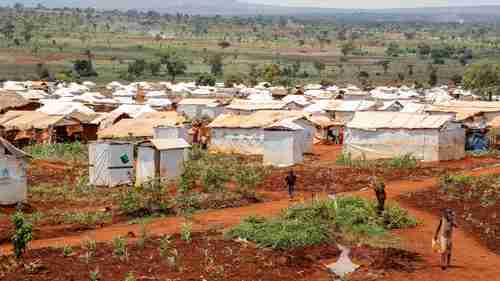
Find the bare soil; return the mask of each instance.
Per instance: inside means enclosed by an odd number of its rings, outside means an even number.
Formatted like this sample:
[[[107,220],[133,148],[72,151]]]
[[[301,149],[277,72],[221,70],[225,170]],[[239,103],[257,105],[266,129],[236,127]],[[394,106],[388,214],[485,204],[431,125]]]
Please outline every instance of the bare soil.
[[[215,232],[195,233],[191,242],[182,241],[178,235],[174,235],[166,253],[162,256],[160,252],[161,240],[149,238],[142,249],[136,244],[137,239],[130,239],[127,248],[127,257],[120,257],[113,255],[114,248],[109,244],[98,244],[95,253],[88,259],[84,258],[88,250],[75,247],[70,255],[65,257],[62,248],[47,248],[27,252],[22,265],[18,264],[11,258],[4,257],[0,259],[0,279],[12,281],[30,280],[45,281],[87,281],[91,271],[99,271],[100,280],[113,281],[122,281],[128,273],[133,273],[137,280],[265,280],[274,281],[287,279],[292,280],[331,280],[333,276],[321,265],[321,261],[339,258],[340,251],[335,245],[327,244],[284,251],[260,249],[251,243],[227,240]],[[418,255],[394,249],[378,250],[366,247],[355,247],[352,256],[366,268],[372,267],[388,272],[396,270],[413,270],[419,261]],[[168,262],[168,256],[173,257],[177,251],[176,263]]]
[[[492,251],[500,255],[500,220],[498,216],[500,216],[500,203],[498,202],[490,206],[484,206],[477,200],[465,200],[453,199],[444,193],[436,186],[428,190],[406,194],[401,196],[399,200],[403,201],[407,204],[420,209],[424,209],[439,217],[443,208],[450,208],[456,212],[458,221],[459,227],[464,230],[470,235],[475,238]]]

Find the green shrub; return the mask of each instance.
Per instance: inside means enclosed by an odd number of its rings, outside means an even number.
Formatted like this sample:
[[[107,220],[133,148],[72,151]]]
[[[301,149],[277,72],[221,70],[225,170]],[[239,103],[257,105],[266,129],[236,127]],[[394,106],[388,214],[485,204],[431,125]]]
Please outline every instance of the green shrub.
[[[202,180],[205,190],[211,192],[217,191],[221,191],[225,189],[225,183],[229,181],[230,177],[226,174],[226,170],[221,167],[217,166],[209,166],[206,170],[202,177]]]
[[[83,212],[79,213],[68,213],[64,214],[63,218],[63,222],[67,224],[78,224],[88,226],[93,226],[111,221],[111,214],[107,212]]]
[[[116,256],[121,257],[125,256],[127,249],[126,251],[127,242],[125,238],[120,237],[116,237],[112,239],[113,249],[113,254]]]
[[[70,257],[68,256],[72,255],[73,251],[72,247],[67,245],[66,244],[63,248],[63,256],[66,257]]]
[[[279,217],[272,219],[266,219],[254,217],[250,217],[244,220],[238,225],[227,232],[228,237],[234,238],[239,237],[256,242],[259,246],[280,249],[284,249],[319,244],[327,241],[336,237],[354,237],[358,239],[364,237],[381,239],[389,235],[387,230],[415,226],[417,221],[397,205],[389,205],[382,218],[377,215],[375,203],[362,198],[346,196],[340,197],[335,200],[318,200],[311,204],[299,204],[284,210]]]
[[[33,228],[31,224],[26,222],[23,212],[17,212],[12,215],[11,220],[14,227],[14,233],[12,237],[11,236],[11,241],[13,245],[15,257],[19,260],[22,256],[29,243],[33,238],[32,232]]]
[[[389,162],[389,166],[393,168],[400,169],[409,169],[416,168],[418,163],[417,162],[416,158],[410,154],[404,154],[404,155],[392,158]]]
[[[187,242],[191,242],[192,238],[192,224],[188,223],[185,223],[181,224],[181,232],[180,230],[181,239]]]

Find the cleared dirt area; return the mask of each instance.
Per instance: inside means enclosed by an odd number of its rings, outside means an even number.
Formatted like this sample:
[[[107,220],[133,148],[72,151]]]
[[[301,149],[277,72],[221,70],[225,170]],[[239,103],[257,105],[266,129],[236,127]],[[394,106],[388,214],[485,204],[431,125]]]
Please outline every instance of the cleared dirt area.
[[[322,261],[338,259],[340,252],[334,244],[328,244],[291,250],[273,251],[258,248],[251,243],[243,241],[239,242],[226,239],[216,232],[194,234],[191,241],[184,241],[177,235],[172,236],[169,243],[162,242],[159,238],[148,238],[143,247],[138,245],[137,239],[129,239],[126,254],[121,256],[116,254],[116,248],[109,244],[98,244],[93,252],[85,248],[73,248],[64,254],[63,248],[47,248],[29,252],[23,261],[28,267],[14,267],[15,261],[3,258],[3,280],[68,281],[66,280],[87,281],[91,272],[99,272],[99,280],[115,281],[122,280],[128,275],[133,274],[136,280],[262,280],[276,281],[285,279],[294,280],[332,280],[333,276],[322,265]],[[366,277],[371,268],[389,273],[393,271],[413,271],[419,262],[418,255],[395,249],[379,250],[366,247],[355,247],[352,252],[352,256],[364,269],[357,274],[358,278]],[[12,267],[8,268],[10,262]]]
[[[493,252],[500,254],[500,220],[498,217],[500,214],[500,203],[495,203],[491,205],[484,205],[478,199],[470,200],[463,200],[455,199],[451,197],[436,186],[428,190],[405,194],[398,199],[411,206],[421,209],[427,210],[438,217],[441,213],[441,209],[450,208],[456,212],[459,226],[460,228],[465,230],[468,234],[475,238]]]

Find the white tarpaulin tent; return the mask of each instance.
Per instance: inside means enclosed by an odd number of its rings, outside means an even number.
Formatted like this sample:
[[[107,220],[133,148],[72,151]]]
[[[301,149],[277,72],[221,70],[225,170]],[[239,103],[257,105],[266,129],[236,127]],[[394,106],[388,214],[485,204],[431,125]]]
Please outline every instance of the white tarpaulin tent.
[[[364,159],[368,160],[381,159],[386,159],[409,154],[419,160],[430,161],[455,160],[463,158],[465,154],[465,130],[457,123],[452,122],[452,117],[444,115],[426,115],[396,112],[357,112],[352,121],[347,124],[344,137],[344,152],[349,154],[355,159]]]
[[[293,119],[276,122],[264,129],[263,154],[263,161],[264,165],[270,165],[284,167],[292,166],[303,161],[303,145],[302,143],[303,139],[301,131],[303,131],[302,127],[294,123]]]

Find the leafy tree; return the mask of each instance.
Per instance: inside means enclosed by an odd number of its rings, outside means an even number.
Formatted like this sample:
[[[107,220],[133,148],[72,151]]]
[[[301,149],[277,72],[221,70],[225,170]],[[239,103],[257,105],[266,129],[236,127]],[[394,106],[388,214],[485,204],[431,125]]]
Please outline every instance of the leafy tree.
[[[414,72],[414,66],[413,64],[409,64],[407,65],[408,71],[408,76],[413,76]]]
[[[196,85],[201,86],[215,86],[216,82],[216,78],[212,75],[209,73],[204,73],[200,75],[199,75],[196,81]]]
[[[433,87],[437,85],[438,81],[437,68],[431,65],[429,67],[430,72],[429,73],[429,82],[428,82],[431,87]]]
[[[464,88],[475,91],[482,96],[487,99],[491,101],[494,93],[498,93],[500,88],[500,64],[496,63],[477,63],[479,64],[474,64],[468,67],[465,72],[463,78],[463,84]]]
[[[405,80],[405,76],[404,73],[399,72],[398,75],[398,80],[402,82]]]
[[[128,64],[128,73],[137,77],[141,76],[144,74],[147,65],[145,60],[143,59],[136,59],[135,61]]]
[[[237,73],[231,73],[225,77],[224,83],[225,87],[230,88],[234,87],[234,85],[244,83],[244,75]]]
[[[8,40],[12,40],[14,38],[15,30],[16,32],[16,27],[13,23],[13,21],[14,20],[10,19],[6,21],[6,23],[2,26],[1,31],[1,32],[6,39]]]
[[[383,68],[384,74],[388,74],[387,73],[390,67],[390,63],[392,63],[388,60],[382,60],[384,61],[380,61],[378,64]]]
[[[209,58],[208,64],[210,65],[211,73],[216,76],[219,76],[223,74],[223,70],[224,66],[223,61],[223,56],[220,54],[215,54]]]
[[[431,46],[429,44],[425,43],[419,43],[417,46],[417,54],[418,52],[419,56],[424,57],[428,56],[431,52]]]
[[[219,42],[218,45],[220,48],[225,49],[231,46],[231,44],[227,41],[224,40],[224,41]]]
[[[353,42],[351,41],[344,43],[341,46],[341,51],[344,57],[350,54],[355,48],[355,46]]]
[[[29,243],[33,239],[32,232],[32,225],[26,221],[23,213],[18,211],[12,215],[11,220],[14,227],[14,233],[11,239],[13,246],[15,255],[17,259],[20,259],[25,250]]]
[[[157,61],[152,61],[150,62],[149,62],[148,66],[152,76],[157,76],[159,74],[161,67],[161,62]]]
[[[42,63],[38,63],[36,67],[36,71],[39,77],[39,79],[50,79],[51,77],[51,75],[46,65]]]
[[[292,65],[292,76],[295,77],[296,77],[299,72],[300,72],[301,66],[301,62],[297,60],[298,61],[295,61]]]
[[[84,77],[97,76],[97,74],[93,68],[92,62],[88,60],[84,60],[78,59],[73,62],[73,67],[75,71],[79,76]]]
[[[366,71],[360,71],[357,76],[357,77],[361,84],[365,87],[369,84],[369,78],[370,76],[368,72]]]
[[[386,55],[392,57],[398,57],[401,53],[402,51],[399,45],[395,42],[391,42],[385,52],[386,52]]]
[[[322,70],[323,71],[326,67],[326,65],[322,62],[317,60],[315,61],[314,61],[313,65],[316,70],[321,77]]]
[[[281,71],[280,67],[276,64],[268,64],[264,69],[262,75],[265,81],[270,83],[273,84],[274,84],[280,80],[281,75]]]
[[[453,75],[450,79],[450,82],[451,80],[454,84],[455,85],[460,85],[462,82],[462,76],[458,74]]]
[[[187,69],[187,67],[185,63],[180,57],[176,56],[171,56],[166,62],[166,68],[167,72],[171,77],[173,82],[175,79],[178,75],[181,75],[185,73]]]
[[[248,75],[249,81],[249,85],[251,86],[255,86],[258,82],[259,77],[261,76],[261,72],[259,71],[258,66],[257,64],[250,64],[249,67],[250,69]]]

